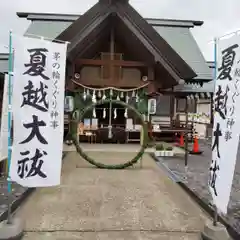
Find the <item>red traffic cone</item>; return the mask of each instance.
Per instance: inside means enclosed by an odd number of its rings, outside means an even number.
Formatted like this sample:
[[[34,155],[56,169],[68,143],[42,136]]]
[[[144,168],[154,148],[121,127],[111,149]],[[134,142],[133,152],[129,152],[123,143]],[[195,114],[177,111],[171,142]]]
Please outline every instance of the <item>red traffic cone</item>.
[[[179,143],[176,144],[176,146],[180,147],[184,147],[184,135],[182,132],[179,139]]]
[[[199,155],[203,153],[203,151],[200,151],[199,146],[198,139],[196,135],[194,137],[194,141],[192,151],[190,151],[190,155],[191,154]]]

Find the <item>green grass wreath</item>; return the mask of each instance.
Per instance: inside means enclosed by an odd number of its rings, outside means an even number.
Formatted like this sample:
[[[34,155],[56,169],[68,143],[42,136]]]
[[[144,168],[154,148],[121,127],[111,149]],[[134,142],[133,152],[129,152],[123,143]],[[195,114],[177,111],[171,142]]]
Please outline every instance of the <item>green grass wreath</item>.
[[[122,106],[133,111],[140,119],[142,124],[143,130],[143,142],[139,151],[134,158],[127,162],[122,164],[112,165],[108,165],[101,163],[98,162],[94,159],[88,156],[82,149],[77,138],[78,138],[77,134],[75,134],[71,137],[73,137],[73,141],[76,147],[77,152],[79,153],[81,157],[91,164],[94,165],[99,168],[106,169],[123,169],[131,166],[135,164],[141,158],[144,153],[147,146],[147,136],[148,138],[147,126],[144,121],[140,112],[138,112],[135,108],[124,102],[118,100],[114,100],[106,99],[107,100],[102,100],[92,104],[81,110],[80,111],[79,117],[78,121],[82,121],[84,116],[87,112],[92,110],[95,106],[103,104],[112,102],[112,103],[121,105]]]

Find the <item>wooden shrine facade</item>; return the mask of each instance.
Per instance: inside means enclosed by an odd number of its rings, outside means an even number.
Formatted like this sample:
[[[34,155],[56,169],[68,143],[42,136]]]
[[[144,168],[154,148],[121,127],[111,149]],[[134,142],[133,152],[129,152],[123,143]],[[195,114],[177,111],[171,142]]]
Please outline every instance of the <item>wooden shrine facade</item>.
[[[126,96],[130,96],[129,105],[132,98],[135,106],[146,105],[148,98],[156,98],[158,103],[157,113],[151,117],[161,117],[163,123],[167,118],[166,128],[174,130],[175,126],[176,108],[177,102],[176,97],[185,98],[190,94],[194,94],[194,88],[189,92],[178,91],[173,89],[187,83],[195,83],[200,85],[212,80],[212,75],[189,29],[195,26],[202,26],[202,21],[184,21],[160,19],[145,19],[131,6],[127,0],[101,0],[81,16],[75,15],[18,13],[19,18],[20,16],[32,21],[25,35],[40,35],[44,37],[69,42],[67,57],[66,82],[66,95],[72,95],[76,103],[83,100],[84,92],[89,91],[90,99],[95,95],[98,100],[104,96],[104,88],[113,87],[119,90],[114,92],[114,98],[119,97],[122,101],[126,101]],[[107,119],[112,115],[112,124],[119,122],[124,123],[124,131],[126,129],[127,118],[130,118],[131,114],[126,115],[124,110],[117,106],[113,106],[111,115],[107,110],[108,106],[100,106],[101,110],[96,109],[96,114],[103,123],[98,125],[99,129],[103,125],[108,125]],[[116,119],[114,119],[116,108],[119,108]],[[142,101],[135,101],[138,97]],[[104,114],[106,121],[102,119]],[[163,113],[164,108],[168,111]],[[145,116],[147,111],[143,111]],[[170,89],[172,93],[168,94]]]
[[[72,93],[81,87],[85,89],[93,89],[92,96],[97,91],[106,87],[112,87],[117,88],[121,93],[121,89],[141,89],[144,85],[146,95],[156,95],[160,89],[176,86],[181,79],[192,79],[197,75],[191,68],[154,30],[129,4],[128,1],[100,1],[77,20],[68,28],[59,35],[57,39],[63,41],[69,41],[67,69],[67,80],[66,89]],[[97,118],[97,128],[106,128],[105,135],[107,135],[109,124],[113,125],[113,129],[119,129],[116,139],[126,141],[130,139],[127,125],[128,117],[124,116],[125,111],[120,111],[119,106],[102,106],[102,113],[98,114],[94,112],[92,118]],[[103,120],[106,110],[109,112],[108,121]],[[140,139],[140,131],[138,128],[137,135],[134,139]],[[104,133],[96,138],[103,140]],[[130,124],[138,125],[136,122]],[[117,120],[114,126],[115,117]],[[113,115],[118,115],[111,119]],[[147,100],[145,97],[145,106]]]

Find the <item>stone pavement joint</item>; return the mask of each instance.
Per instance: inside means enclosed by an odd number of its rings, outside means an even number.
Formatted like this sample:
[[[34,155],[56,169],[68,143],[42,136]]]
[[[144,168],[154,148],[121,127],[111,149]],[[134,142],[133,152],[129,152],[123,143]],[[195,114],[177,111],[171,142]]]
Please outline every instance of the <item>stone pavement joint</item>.
[[[143,166],[141,170],[139,162],[134,168],[122,170],[110,170],[98,169],[84,161],[76,152],[69,152],[63,162],[62,177],[61,185],[57,187],[38,189],[19,210],[16,215],[26,220],[26,234],[24,238],[26,240],[35,239],[33,240],[73,239],[98,239],[102,240],[115,239],[134,239],[138,240],[143,239],[197,240],[207,218],[205,214],[193,200],[176,184],[169,179],[165,174],[156,164],[148,154],[143,155]],[[111,152],[89,152],[90,156],[107,164],[118,164],[133,157],[136,153],[126,152],[117,153]]]

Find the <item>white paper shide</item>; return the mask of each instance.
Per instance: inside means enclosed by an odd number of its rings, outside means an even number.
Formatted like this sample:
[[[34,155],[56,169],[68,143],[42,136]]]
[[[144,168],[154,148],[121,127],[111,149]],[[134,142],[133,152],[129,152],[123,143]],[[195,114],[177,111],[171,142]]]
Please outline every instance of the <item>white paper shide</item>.
[[[240,35],[235,35],[230,38],[220,40],[218,46],[217,72],[217,76],[213,101],[214,101],[214,122],[212,142],[212,160],[210,170],[209,186],[214,203],[220,213],[226,214],[229,201],[233,178],[237,155],[238,146],[240,129],[240,123],[239,119],[240,115],[239,107],[240,101]]]
[[[10,170],[10,176],[11,180],[16,182],[23,186],[30,187],[42,187],[58,185],[60,184],[62,153],[63,125],[64,117],[64,98],[65,76],[66,50],[66,44],[54,43],[40,39],[21,37],[14,37],[13,41],[14,53],[14,79],[18,80],[14,82],[12,103],[13,115],[13,139],[12,156]]]

